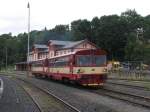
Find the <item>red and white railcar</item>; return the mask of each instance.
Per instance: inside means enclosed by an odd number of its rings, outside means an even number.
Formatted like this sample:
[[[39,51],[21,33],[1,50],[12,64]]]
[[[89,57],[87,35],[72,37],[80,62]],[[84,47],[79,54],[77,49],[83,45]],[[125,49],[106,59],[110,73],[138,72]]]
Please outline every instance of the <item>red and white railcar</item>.
[[[96,50],[84,50],[75,52],[61,56],[56,56],[52,58],[43,60],[36,61],[32,63],[32,67],[31,70],[33,75],[38,76],[42,76],[47,77],[58,80],[61,80],[65,82],[74,82],[80,84],[80,85],[95,86],[103,85],[107,77],[107,68],[106,63],[107,65],[106,52],[103,50],[98,49]]]

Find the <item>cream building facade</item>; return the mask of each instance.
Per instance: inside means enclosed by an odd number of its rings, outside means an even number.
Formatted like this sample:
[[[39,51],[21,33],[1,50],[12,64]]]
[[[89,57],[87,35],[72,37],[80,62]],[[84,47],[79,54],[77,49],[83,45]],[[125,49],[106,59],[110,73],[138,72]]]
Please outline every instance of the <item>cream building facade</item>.
[[[87,40],[75,41],[63,41],[53,40],[49,40],[47,44],[47,45],[38,44],[34,44],[32,48],[32,51],[30,52],[29,59],[30,62],[35,61],[42,59],[51,58],[55,56],[60,56],[68,53],[75,52],[82,50],[89,49],[95,49],[97,48],[96,45]]]

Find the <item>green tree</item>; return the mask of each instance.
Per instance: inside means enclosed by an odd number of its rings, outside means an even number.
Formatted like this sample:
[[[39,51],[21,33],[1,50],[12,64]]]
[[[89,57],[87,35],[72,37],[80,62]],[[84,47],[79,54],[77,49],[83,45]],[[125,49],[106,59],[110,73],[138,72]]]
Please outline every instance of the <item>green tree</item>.
[[[91,29],[91,25],[90,21],[89,21],[85,19],[86,20],[77,20],[72,22],[71,25],[71,30],[73,34],[73,40],[79,40],[88,39],[89,41],[93,41],[92,38]]]
[[[144,26],[144,18],[134,10],[130,10],[130,9],[126,11],[122,13],[121,14],[121,19],[125,21],[127,23],[128,27],[128,30],[127,28],[128,33],[133,32],[138,28],[143,28]]]
[[[122,19],[121,20],[119,16],[115,15],[111,15],[109,16],[102,16],[100,19],[100,23],[99,28],[97,28],[96,32],[95,32],[97,40],[96,44],[98,45],[102,48],[107,50],[108,51],[108,55],[110,59],[117,59],[122,60],[124,57],[124,48],[126,44],[127,36],[126,32],[127,26],[127,24]]]
[[[52,31],[63,34],[69,31],[69,25],[56,25],[55,28],[52,29]]]
[[[144,50],[145,49],[142,41],[138,40],[135,33],[131,33],[128,38],[128,41],[125,48],[126,58],[127,60],[132,61],[143,61],[145,53]]]

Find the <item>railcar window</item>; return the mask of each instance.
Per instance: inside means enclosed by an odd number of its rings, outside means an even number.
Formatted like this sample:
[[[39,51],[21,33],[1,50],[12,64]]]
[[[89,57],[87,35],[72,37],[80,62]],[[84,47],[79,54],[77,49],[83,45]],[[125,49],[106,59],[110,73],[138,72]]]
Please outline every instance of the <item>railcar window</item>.
[[[78,55],[77,58],[77,66],[94,66],[92,65],[96,66],[100,66],[106,64],[106,56],[104,55],[96,55],[98,56],[94,55]]]
[[[31,65],[34,67],[39,67],[43,66],[43,63],[41,62],[36,62]]]
[[[68,65],[68,62],[66,61],[56,61],[54,65],[56,67],[63,67]]]
[[[54,65],[54,63],[50,62],[49,65],[51,67],[55,66]]]
[[[96,66],[100,66],[106,64],[106,56],[104,55],[97,55],[99,56],[94,56],[95,64]]]
[[[81,56],[77,56],[77,65],[80,66],[90,66],[92,63],[92,59],[90,55],[85,55],[87,56],[83,55],[79,55]]]
[[[48,60],[46,60],[45,59],[44,66],[48,66],[49,64]]]

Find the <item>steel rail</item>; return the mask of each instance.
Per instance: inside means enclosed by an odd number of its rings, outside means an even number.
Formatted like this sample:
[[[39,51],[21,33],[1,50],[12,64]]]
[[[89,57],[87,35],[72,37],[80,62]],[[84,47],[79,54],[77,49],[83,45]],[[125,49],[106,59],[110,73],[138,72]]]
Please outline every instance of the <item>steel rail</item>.
[[[34,100],[34,98],[28,93],[24,87],[20,85],[17,81],[13,81],[18,84],[16,85],[19,85],[27,94],[37,107],[38,108],[40,112],[44,112],[36,100]]]
[[[107,84],[111,84],[116,85],[125,86],[131,88],[133,88],[141,90],[147,90],[148,88],[141,86],[134,85],[130,84],[127,84],[123,83],[125,84],[121,83],[111,82],[107,82]]]
[[[120,99],[118,100],[126,101],[133,104],[139,105],[143,107],[150,108],[150,103],[149,104],[145,103],[147,104],[140,103],[141,100],[145,100],[146,102],[150,102],[150,99],[149,97],[142,96],[136,95],[125,93],[118,91],[107,89],[103,88],[101,89],[102,91],[99,90],[93,91],[92,92],[97,94],[111,97],[115,99]],[[123,95],[124,97],[128,97],[134,99],[132,98],[137,98],[134,100],[139,100],[139,102],[131,100],[127,98],[127,99],[119,97],[119,95]],[[115,94],[117,95],[112,95]]]
[[[76,112],[81,112],[81,111],[67,102],[57,96],[48,90],[43,88],[39,87],[36,85],[32,83],[31,82],[21,78],[15,77],[17,79],[24,81],[24,82],[29,84],[29,83],[36,88],[47,94],[51,96],[65,105],[71,109]]]

